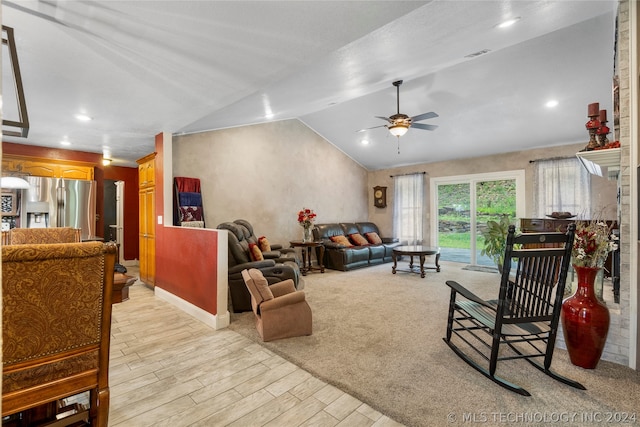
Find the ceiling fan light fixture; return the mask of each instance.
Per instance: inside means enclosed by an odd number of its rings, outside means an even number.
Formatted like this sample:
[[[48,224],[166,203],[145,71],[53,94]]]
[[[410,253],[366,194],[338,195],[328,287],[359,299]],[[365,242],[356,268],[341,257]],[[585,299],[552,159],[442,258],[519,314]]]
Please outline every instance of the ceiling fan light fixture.
[[[406,134],[409,128],[410,127],[404,124],[393,124],[395,125],[388,126],[389,131],[393,136],[400,137]]]

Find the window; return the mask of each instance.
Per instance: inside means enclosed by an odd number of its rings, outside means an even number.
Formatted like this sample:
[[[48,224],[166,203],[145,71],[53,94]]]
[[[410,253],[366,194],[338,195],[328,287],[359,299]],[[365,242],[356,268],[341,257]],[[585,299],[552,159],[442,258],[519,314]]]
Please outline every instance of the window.
[[[542,218],[553,212],[569,212],[576,214],[578,218],[591,218],[591,212],[590,175],[580,163],[577,158],[568,158],[564,159],[540,160],[535,162],[534,175],[534,209],[535,217]]]
[[[405,241],[410,245],[419,245],[423,243],[424,194],[424,173],[405,175],[394,177],[394,236],[398,237],[401,242]]]

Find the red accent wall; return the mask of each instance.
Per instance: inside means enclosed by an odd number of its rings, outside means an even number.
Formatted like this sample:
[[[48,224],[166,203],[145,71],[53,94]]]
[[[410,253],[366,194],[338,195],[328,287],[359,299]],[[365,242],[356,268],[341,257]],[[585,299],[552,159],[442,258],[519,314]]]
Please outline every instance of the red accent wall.
[[[164,173],[163,162],[164,155],[163,144],[163,134],[157,134],[155,141],[156,160],[155,169],[156,195],[156,216],[163,216],[163,225],[156,225],[156,270],[155,285],[188,302],[212,314],[217,314],[217,285],[218,230],[172,227],[172,213],[165,215],[164,209],[163,178]]]
[[[120,181],[124,181],[123,222],[123,243],[124,251],[122,255],[125,260],[134,260],[139,258],[139,211],[138,188],[138,169],[130,167],[109,166],[104,168],[104,179]]]
[[[217,314],[217,278],[218,234],[216,230],[187,228],[170,226],[166,227],[158,226],[156,238],[156,278],[155,285],[180,298],[212,314]]]
[[[14,155],[80,162],[91,164],[94,168],[94,178],[97,186],[96,199],[96,213],[100,216],[96,224],[96,234],[102,238],[104,226],[104,179],[124,180],[125,184],[124,251],[123,255],[125,260],[133,260],[139,258],[138,225],[138,183],[137,168],[132,168],[112,166],[104,167],[102,163],[102,154],[27,145],[3,142],[2,151],[4,155]]]

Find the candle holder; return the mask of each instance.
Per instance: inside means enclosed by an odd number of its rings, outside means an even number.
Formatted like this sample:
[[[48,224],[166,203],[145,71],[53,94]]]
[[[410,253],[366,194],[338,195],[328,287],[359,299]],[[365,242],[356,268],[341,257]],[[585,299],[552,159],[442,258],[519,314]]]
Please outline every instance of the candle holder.
[[[605,147],[609,142],[607,135],[609,133],[610,129],[606,126],[607,120],[606,110],[600,110],[599,115],[599,120],[601,125],[597,131],[597,136],[599,143],[599,147]]]
[[[600,127],[599,114],[599,103],[593,103],[588,105],[588,113],[589,121],[585,125],[589,133],[590,138],[588,143],[584,150],[585,151],[590,151],[600,146],[600,144],[597,139],[597,134]]]

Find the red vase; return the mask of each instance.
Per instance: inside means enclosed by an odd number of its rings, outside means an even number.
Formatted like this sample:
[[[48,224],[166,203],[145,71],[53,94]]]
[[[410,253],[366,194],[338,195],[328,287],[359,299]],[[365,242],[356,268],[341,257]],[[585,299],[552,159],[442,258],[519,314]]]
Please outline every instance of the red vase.
[[[597,267],[586,267],[574,266],[578,280],[577,289],[574,295],[565,299],[562,306],[561,317],[565,341],[571,362],[575,365],[588,369],[593,369],[597,366],[606,342],[610,321],[609,309],[595,295],[594,285],[597,274],[601,268]]]

